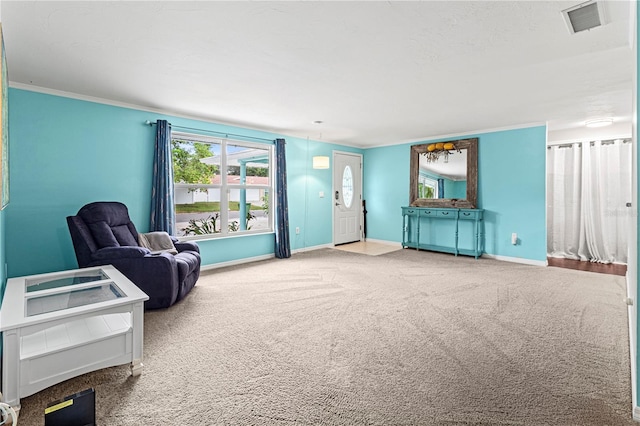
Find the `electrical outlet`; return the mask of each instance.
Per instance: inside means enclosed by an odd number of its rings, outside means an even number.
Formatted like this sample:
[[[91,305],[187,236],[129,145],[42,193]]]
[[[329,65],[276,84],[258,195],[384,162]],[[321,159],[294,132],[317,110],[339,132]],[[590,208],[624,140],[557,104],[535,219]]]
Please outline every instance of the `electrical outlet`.
[[[298,234],[300,234],[300,228],[298,227],[295,228],[295,233]]]

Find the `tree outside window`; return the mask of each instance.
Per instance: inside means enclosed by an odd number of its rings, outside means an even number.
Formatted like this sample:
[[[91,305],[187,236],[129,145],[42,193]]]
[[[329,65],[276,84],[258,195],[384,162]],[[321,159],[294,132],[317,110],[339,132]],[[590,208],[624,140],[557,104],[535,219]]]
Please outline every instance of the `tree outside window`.
[[[239,233],[272,231],[272,221],[268,206],[272,187],[271,170],[272,146],[267,144],[256,144],[207,138],[196,135],[187,135],[183,137],[174,134],[172,144],[176,216],[178,235],[223,235]]]

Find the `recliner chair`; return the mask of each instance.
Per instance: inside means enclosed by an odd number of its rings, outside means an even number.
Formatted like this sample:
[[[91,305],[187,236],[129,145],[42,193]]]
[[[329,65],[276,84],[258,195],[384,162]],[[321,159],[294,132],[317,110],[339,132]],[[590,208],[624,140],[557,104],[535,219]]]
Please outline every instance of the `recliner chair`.
[[[152,254],[150,250],[139,245],[137,231],[129,216],[127,207],[119,202],[95,202],[86,205],[80,209],[77,215],[66,217],[79,268],[110,264],[114,266],[150,297],[145,303],[145,309],[166,308],[184,298],[195,285],[200,273],[201,260],[197,244],[190,242],[179,242],[175,237],[171,237],[178,253],[174,255],[168,253]]]

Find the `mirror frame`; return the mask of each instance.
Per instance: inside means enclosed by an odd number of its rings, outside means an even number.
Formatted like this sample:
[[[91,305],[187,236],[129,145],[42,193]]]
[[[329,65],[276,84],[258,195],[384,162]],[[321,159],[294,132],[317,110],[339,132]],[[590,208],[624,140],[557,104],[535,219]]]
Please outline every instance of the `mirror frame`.
[[[471,138],[449,141],[444,141],[453,143],[457,149],[467,149],[467,190],[466,199],[433,199],[417,198],[418,190],[419,164],[419,156],[423,153],[427,152],[427,146],[435,142],[411,146],[410,163],[410,206],[417,207],[469,208],[477,208],[477,176],[478,138]]]

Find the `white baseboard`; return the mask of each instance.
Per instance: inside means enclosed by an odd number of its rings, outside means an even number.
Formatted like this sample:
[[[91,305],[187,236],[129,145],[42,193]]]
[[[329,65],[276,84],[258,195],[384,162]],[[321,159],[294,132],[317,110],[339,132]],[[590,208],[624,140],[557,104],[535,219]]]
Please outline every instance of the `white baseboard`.
[[[639,422],[640,422],[640,407],[636,406],[633,406],[632,417],[634,421]]]
[[[270,259],[274,258],[276,256],[273,254],[264,255],[239,259],[230,261],[211,264],[201,266],[201,271],[205,271],[212,270],[224,267],[231,266],[248,263]],[[330,244],[326,244],[308,247],[297,249],[292,250],[291,253],[293,254],[316,250],[326,248],[331,248],[335,246],[331,243]]]
[[[211,264],[201,266],[201,271],[206,271],[220,268],[230,266],[259,261],[270,259],[275,257],[274,253],[265,255],[239,259],[230,261]],[[487,254],[486,253],[480,256],[502,261],[538,266],[547,266],[547,261],[538,261],[527,259]],[[331,248],[335,247],[333,243],[319,245],[296,249],[292,250],[292,254],[300,253],[310,251],[326,248]],[[367,241],[376,242],[391,245],[399,245],[400,243],[394,241],[370,239],[365,240]]]
[[[245,258],[224,262],[215,263],[201,266],[201,271],[206,271],[220,268],[230,266],[242,264],[259,261],[270,259],[276,256],[273,254],[266,254],[268,255],[254,256],[256,257]]]
[[[292,250],[292,254],[316,250],[326,248],[332,248],[334,245],[331,243],[327,244],[320,245],[307,247]]]
[[[485,253],[480,256],[484,257],[502,261],[531,265],[536,266],[547,266],[547,260],[540,261],[522,258],[518,258],[505,256],[488,254]],[[376,242],[378,243],[396,246],[403,244],[396,241],[387,240],[373,239],[368,238],[364,241]]]
[[[396,246],[401,246],[402,243],[397,241],[385,240],[377,239],[367,238],[362,241],[371,242],[373,242],[387,245]]]
[[[498,255],[493,255],[484,253],[480,257],[484,257],[497,260],[509,262],[537,266],[547,266],[547,260],[542,261],[520,258],[511,257]]]

